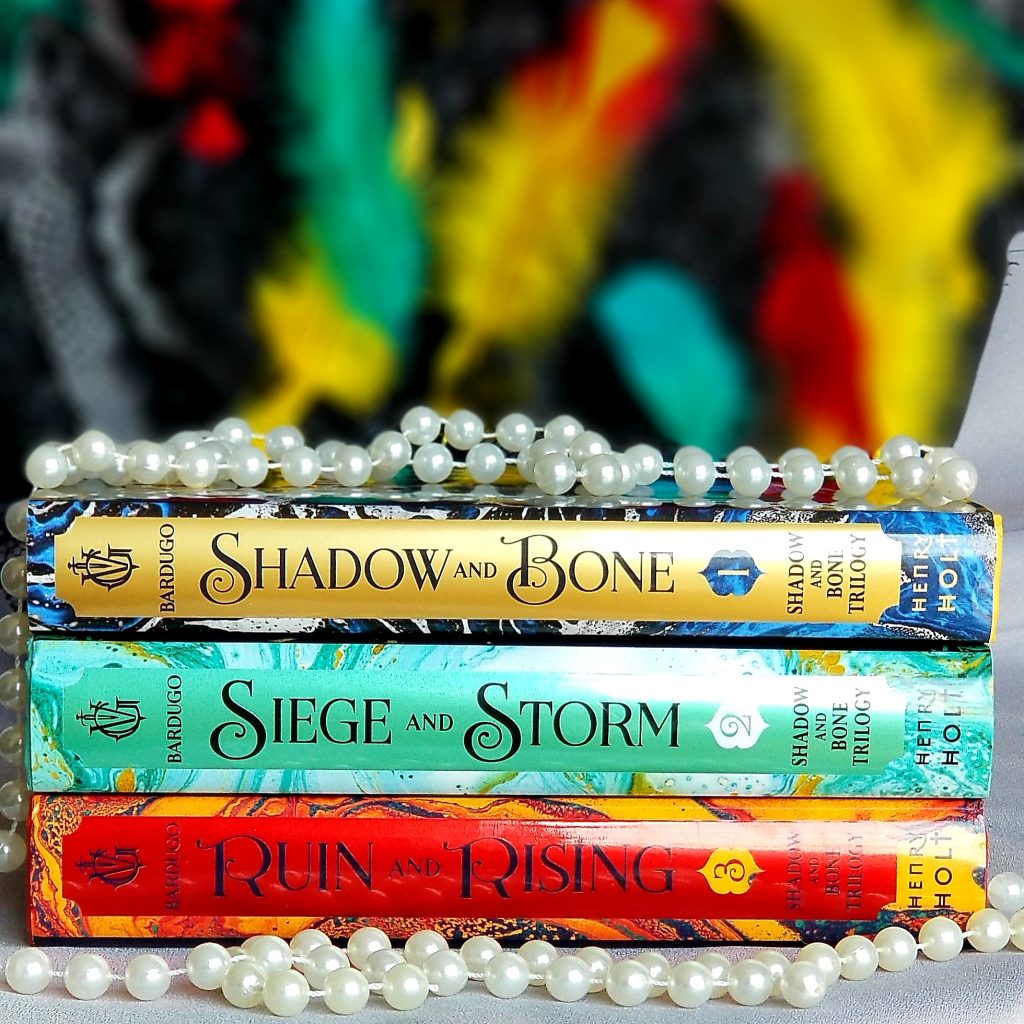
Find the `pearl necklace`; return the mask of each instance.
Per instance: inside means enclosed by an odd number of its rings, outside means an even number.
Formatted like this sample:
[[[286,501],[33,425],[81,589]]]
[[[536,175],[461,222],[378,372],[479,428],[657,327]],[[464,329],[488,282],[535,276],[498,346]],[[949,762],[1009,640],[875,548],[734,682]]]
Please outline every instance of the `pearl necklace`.
[[[155,954],[135,955],[120,975],[97,953],[78,953],[57,971],[43,950],[26,946],[10,955],[3,971],[10,990],[27,995],[42,992],[56,978],[75,999],[98,999],[118,980],[136,1000],[152,1000],[166,995],[174,978],[185,975],[198,990],[221,990],[228,1002],[239,1008],[265,1007],[278,1016],[294,1016],[316,998],[339,1015],[357,1012],[374,994],[399,1011],[419,1008],[430,994],[449,997],[474,981],[504,1000],[541,986],[557,1001],[572,1002],[602,991],[619,1006],[632,1007],[665,993],[678,1006],[695,1007],[726,994],[741,1005],[757,1006],[774,996],[799,1009],[818,1005],[839,978],[860,982],[880,969],[891,972],[909,969],[920,951],[931,960],[952,960],[968,941],[977,951],[994,952],[1011,943],[1024,951],[1024,877],[1003,872],[988,883],[989,908],[973,913],[964,932],[951,918],[928,919],[917,938],[901,927],[886,927],[873,940],[851,934],[833,946],[817,941],[801,948],[792,960],[778,949],[766,949],[736,963],[711,950],[673,965],[657,950],[619,961],[597,946],[562,953],[545,940],[529,940],[516,951],[503,949],[491,936],[471,936],[456,952],[439,933],[425,929],[409,937],[400,953],[380,928],[360,928],[340,948],[318,929],[302,930],[287,943],[276,935],[252,936],[234,948],[207,941],[191,950],[177,969]],[[445,419],[422,405],[403,415],[399,431],[384,431],[365,448],[331,440],[310,449],[298,429],[287,425],[257,436],[243,420],[229,417],[207,432],[183,431],[162,444],[142,440],[121,449],[100,431],[88,430],[72,443],[40,445],[27,459],[26,474],[35,488],[55,488],[97,478],[109,485],[183,486],[201,490],[221,483],[256,489],[275,471],[292,487],[309,487],[324,479],[351,488],[391,480],[410,463],[417,479],[426,484],[442,483],[458,467],[479,484],[495,483],[511,467],[544,494],[563,495],[577,485],[598,498],[622,495],[671,475],[685,497],[699,497],[724,480],[742,497],[757,498],[778,482],[791,497],[811,498],[830,476],[842,495],[863,498],[879,480],[888,479],[902,497],[933,497],[938,502],[969,498],[978,484],[975,467],[948,448],[924,447],[904,435],[887,440],[874,460],[862,449],[844,445],[823,465],[808,449],[790,448],[773,466],[755,449],[743,445],[719,463],[698,447],[680,447],[670,464],[653,445],[636,445],[619,454],[571,416],[557,416],[540,429],[523,414],[509,414],[488,434],[479,416],[463,409]],[[21,707],[27,684],[22,661],[28,649],[28,622],[21,610],[0,620],[0,648],[16,657],[16,666],[0,675],[0,704]],[[12,822],[0,840],[0,872],[22,866],[27,848],[15,828],[28,814],[25,782],[13,779],[0,787],[0,812]],[[25,558],[10,559],[0,571],[0,584],[20,602],[25,596]],[[20,727],[0,731],[0,757],[21,763],[25,739]],[[13,536],[26,540],[25,502],[10,506],[5,522]]]
[[[87,1001],[105,995],[114,980],[122,981],[130,996],[146,1001],[164,997],[175,977],[186,976],[196,989],[220,990],[229,1004],[243,1009],[264,1006],[278,1016],[295,1016],[313,999],[321,999],[336,1014],[351,1014],[363,1008],[374,994],[396,1010],[416,1010],[431,994],[451,997],[475,981],[497,998],[512,999],[534,987],[544,987],[555,1001],[574,1002],[601,991],[618,1006],[633,1007],[666,994],[677,1006],[693,1008],[727,994],[736,1004],[755,1006],[777,997],[796,1009],[817,1006],[838,980],[865,981],[879,969],[896,973],[910,968],[920,952],[933,961],[953,960],[967,943],[980,952],[997,952],[1010,943],[1024,951],[1024,878],[1008,871],[991,878],[988,888],[990,907],[970,915],[965,932],[951,918],[933,917],[922,926],[918,939],[901,927],[886,927],[873,940],[857,935],[846,936],[834,946],[817,941],[801,948],[792,960],[779,949],[766,949],[736,963],[711,950],[673,964],[657,950],[641,952],[635,959],[615,960],[606,950],[593,946],[562,952],[544,940],[528,940],[517,951],[505,950],[491,936],[471,936],[455,951],[437,931],[421,930],[412,935],[399,952],[383,930],[366,926],[351,934],[343,950],[315,928],[301,931],[288,942],[275,935],[254,935],[235,948],[205,941],[187,953],[182,967],[172,969],[164,958],[148,952],[131,958],[122,974],[116,974],[103,956],[88,952],[73,955],[62,971],[54,970],[48,955],[39,948],[23,947],[6,961],[5,978],[10,989],[25,996],[41,992],[57,977],[74,998]]]
[[[933,499],[933,503],[970,498],[979,480],[974,466],[950,448],[923,446],[909,436],[893,436],[882,445],[876,459],[856,446],[842,446],[823,464],[809,449],[789,448],[773,465],[755,448],[741,445],[720,462],[699,447],[681,446],[669,463],[655,446],[639,444],[617,453],[600,433],[585,429],[574,416],[558,415],[540,428],[520,412],[504,416],[489,433],[477,413],[461,409],[444,418],[428,407],[418,405],[401,418],[398,430],[381,431],[366,448],[332,439],[310,448],[297,426],[279,426],[260,436],[237,416],[223,420],[210,431],[182,431],[163,444],[144,440],[120,447],[99,430],[88,430],[71,443],[45,443],[29,454],[25,469],[29,481],[37,488],[59,488],[95,478],[115,487],[134,484],[204,489],[219,485],[259,488],[273,470],[290,486],[305,488],[327,481],[349,489],[391,480],[408,465],[422,484],[442,484],[458,468],[478,484],[493,484],[513,467],[523,481],[547,495],[566,494],[578,485],[593,497],[621,496],[671,477],[683,496],[696,499],[724,481],[742,498],[757,498],[779,484],[790,498],[811,498],[831,479],[843,498],[863,498],[881,480],[888,480],[900,497]]]

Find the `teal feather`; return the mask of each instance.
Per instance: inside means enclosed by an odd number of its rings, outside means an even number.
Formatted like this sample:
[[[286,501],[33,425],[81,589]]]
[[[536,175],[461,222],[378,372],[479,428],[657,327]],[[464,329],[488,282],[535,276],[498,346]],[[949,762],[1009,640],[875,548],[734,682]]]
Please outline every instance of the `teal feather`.
[[[77,24],[81,13],[79,0],[0,0],[0,109],[4,106],[10,99],[22,46],[33,19],[42,16],[58,18],[71,24]]]
[[[286,59],[286,86],[297,118],[287,164],[298,179],[301,204],[316,238],[324,250],[328,269],[349,309],[378,326],[402,349],[406,343],[410,320],[420,296],[424,271],[425,249],[418,201],[411,187],[400,178],[393,153],[394,123],[391,89],[391,56],[385,26],[380,22],[377,0],[299,0],[288,40]]]
[[[691,278],[669,265],[645,264],[628,267],[603,284],[592,299],[592,313],[624,380],[661,432],[678,443],[699,445],[718,457],[730,449],[739,437],[750,401],[746,360],[736,343],[728,336],[707,295]]]

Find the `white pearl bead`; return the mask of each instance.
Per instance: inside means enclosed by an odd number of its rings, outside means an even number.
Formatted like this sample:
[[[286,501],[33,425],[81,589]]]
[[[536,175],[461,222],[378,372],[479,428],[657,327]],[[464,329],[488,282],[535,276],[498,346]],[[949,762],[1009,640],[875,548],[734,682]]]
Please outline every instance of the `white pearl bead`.
[[[414,964],[402,963],[389,970],[383,978],[381,994],[388,1005],[397,1010],[412,1010],[422,1005],[429,993],[428,980],[422,968]]]
[[[613,454],[602,454],[589,457],[583,464],[579,472],[580,482],[585,490],[593,496],[602,497],[617,494],[622,484],[622,475],[618,459]]]
[[[565,451],[571,443],[583,430],[582,424],[575,418],[569,415],[561,415],[555,417],[545,425],[543,433],[545,438],[557,441]]]
[[[279,462],[287,451],[304,445],[304,437],[301,431],[296,426],[284,425],[274,428],[266,434],[264,444],[267,455],[271,461]]]
[[[380,983],[387,972],[397,965],[405,962],[404,956],[397,950],[390,948],[374,950],[367,958],[362,970],[370,984]]]
[[[0,674],[0,704],[7,707],[19,707],[23,704],[27,686],[27,676],[23,667],[15,665]]]
[[[854,981],[864,980],[872,975],[878,967],[879,959],[878,951],[872,941],[865,936],[849,935],[840,940],[836,945],[835,950],[840,959],[840,973],[843,978]]]
[[[236,447],[250,444],[252,439],[252,428],[245,419],[238,417],[227,417],[218,422],[213,429],[213,436],[231,447]]]
[[[629,458],[625,455],[620,453],[612,453],[618,464],[620,476],[620,482],[615,494],[624,495],[628,494],[638,485],[636,464]]]
[[[430,442],[417,449],[412,460],[413,470],[419,480],[425,483],[437,484],[445,481],[451,473],[453,464],[453,456],[449,449],[443,444],[436,442]]]
[[[777,464],[780,471],[784,470],[791,459],[799,455],[809,455],[812,459],[816,458],[813,452],[809,449],[801,447],[792,447],[784,452],[778,457]]]
[[[27,652],[29,633],[29,624],[26,615],[14,612],[0,618],[0,648],[7,653],[16,656],[24,656]]]
[[[827,985],[820,969],[810,962],[799,961],[792,963],[783,976],[780,986],[780,992],[783,998],[791,1007],[802,1009],[811,1008],[821,1003],[827,991]]]
[[[22,542],[27,541],[28,513],[28,502],[24,498],[10,504],[5,513],[4,519],[7,530],[14,538]]]
[[[252,445],[243,445],[233,450],[227,457],[227,470],[229,478],[239,487],[248,488],[258,487],[265,481],[268,471],[268,460],[264,451]]]
[[[317,445],[315,450],[320,460],[322,472],[334,474],[338,461],[346,446],[343,442],[335,440],[327,440]]]
[[[411,444],[405,436],[395,431],[385,431],[374,438],[368,449],[373,464],[372,475],[374,479],[387,482],[409,463],[412,452]]]
[[[501,447],[510,452],[517,453],[521,451],[534,441],[536,434],[536,427],[530,418],[520,413],[510,413],[500,419],[496,425],[495,432],[496,440]]]
[[[917,958],[917,945],[914,936],[906,929],[896,926],[891,926],[881,930],[872,941],[878,953],[878,967],[889,972],[898,972],[908,969]]]
[[[820,490],[824,482],[824,472],[820,462],[811,452],[793,454],[781,471],[784,486],[788,493],[798,497],[811,497]]]
[[[953,959],[962,951],[964,938],[959,926],[953,921],[947,918],[938,917],[927,920],[920,930],[918,942],[924,955],[934,961],[947,961]]]
[[[360,487],[368,481],[373,470],[371,454],[365,449],[356,445],[346,445],[338,455],[335,465],[335,479],[344,487]]]
[[[697,496],[705,494],[714,485],[716,478],[716,469],[714,461],[708,453],[701,449],[693,446],[686,446],[678,450],[673,461],[673,471],[675,480],[682,494],[689,496]]]
[[[423,960],[422,967],[429,983],[435,990],[437,995],[446,996],[457,994],[466,986],[468,979],[468,967],[463,957],[456,951],[442,947]]]
[[[482,973],[487,962],[502,951],[500,944],[491,936],[479,935],[472,936],[463,943],[460,951],[469,971],[475,974]]]
[[[1004,948],[1010,940],[1010,925],[1005,915],[998,910],[990,908],[977,911],[970,916],[967,923],[967,938],[972,947],[981,952],[995,952]]]
[[[445,426],[445,438],[449,445],[458,450],[464,451],[483,441],[484,426],[480,416],[468,410],[462,409],[454,412],[448,417]]]
[[[316,946],[303,955],[306,961],[302,966],[303,972],[313,988],[322,988],[327,976],[336,971],[349,966],[349,959],[341,949],[328,942],[322,945]]]
[[[577,950],[576,955],[587,964],[591,974],[591,983],[589,991],[593,993],[599,992],[604,989],[609,971],[614,961],[610,955],[601,947],[589,946]]]
[[[496,482],[504,473],[506,469],[506,461],[504,453],[498,446],[489,442],[482,442],[470,448],[466,455],[465,460],[467,473],[478,483],[485,484]]]
[[[9,726],[0,733],[0,755],[12,763],[21,763],[24,751],[24,736],[22,730],[17,726]]]
[[[729,980],[729,993],[733,1000],[741,1005],[752,1006],[761,1004],[771,996],[775,983],[771,970],[763,964],[753,959],[737,962],[732,967]]]
[[[935,472],[934,485],[935,490],[945,498],[952,500],[963,500],[971,497],[977,488],[978,480],[978,474],[976,468],[966,459],[958,456],[943,463]]]
[[[237,961],[237,957],[242,957],[248,962],[253,962],[251,957],[244,951],[240,945],[225,947],[231,961]]]
[[[634,959],[646,968],[656,994],[660,994],[667,982],[670,965],[665,956],[654,950],[647,950],[637,955]]]
[[[99,478],[110,487],[118,488],[126,486],[131,482],[131,477],[128,469],[126,452],[117,451],[112,461],[99,474]]]
[[[490,993],[500,998],[513,998],[522,994],[530,985],[530,971],[527,962],[517,953],[509,951],[502,951],[488,960],[483,969],[484,984]]]
[[[760,454],[755,452],[754,454],[744,454],[735,459],[729,472],[729,478],[733,489],[737,494],[747,497],[760,497],[771,483],[771,471],[769,465]]]
[[[1009,916],[1024,908],[1024,879],[1019,874],[1012,872],[1003,872],[994,876],[989,880],[987,889],[989,902],[992,907]]]
[[[275,1015],[288,1017],[297,1015],[308,1005],[310,994],[310,987],[305,977],[296,970],[290,969],[272,973],[266,978],[262,994],[264,1005]]]
[[[958,456],[954,448],[948,447],[934,447],[924,454],[924,458],[932,468],[934,470],[946,462]]]
[[[625,456],[633,461],[637,468],[637,486],[649,486],[658,480],[662,475],[664,464],[661,452],[652,445],[644,444],[636,444],[626,449]]]
[[[42,950],[34,948],[22,948],[12,953],[5,964],[5,978],[8,986],[14,991],[23,995],[36,994],[46,989],[51,979],[52,969],[49,958]]]
[[[676,1005],[686,1008],[696,1008],[707,1002],[711,997],[713,990],[713,981],[711,973],[704,965],[694,961],[685,961],[675,965],[670,969],[668,977],[668,996]]]
[[[230,955],[223,945],[207,941],[195,947],[188,953],[185,962],[186,974],[193,985],[200,990],[211,991],[221,987],[226,973],[231,964]]]
[[[28,812],[28,794],[25,784],[20,780],[13,779],[6,782],[0,787],[0,815],[14,822],[21,822],[26,820]]]
[[[436,440],[441,429],[442,419],[436,411],[426,406],[421,405],[408,410],[403,416],[400,422],[400,429],[413,445],[424,445]]]
[[[263,968],[250,960],[246,960],[231,964],[224,976],[221,987],[223,995],[230,1004],[238,1008],[249,1009],[256,1007],[262,1002],[262,991],[268,975]]]
[[[59,487],[66,481],[69,471],[68,458],[55,444],[43,444],[38,447],[28,456],[24,468],[24,474],[34,488],[50,488]]]
[[[732,450],[727,456],[725,462],[726,473],[731,476],[733,468],[739,459],[748,456],[754,456],[763,461],[763,457],[757,448],[747,445],[743,445]]]
[[[143,485],[154,485],[160,483],[167,475],[169,467],[168,453],[165,447],[150,441],[138,441],[130,446],[127,453],[126,469],[132,479]]]
[[[1014,913],[1009,921],[1010,929],[1010,941],[1018,950],[1024,950],[1024,908]]]
[[[190,430],[176,432],[166,443],[167,450],[175,454],[197,446],[203,442],[203,435],[200,431]]]
[[[928,490],[932,483],[934,475],[932,468],[923,457],[914,455],[899,460],[891,469],[891,479],[893,486],[900,495],[911,497],[918,497],[922,495]]]
[[[884,442],[879,452],[879,458],[882,464],[892,469],[901,459],[920,455],[920,445],[915,439],[905,435],[896,435]]]
[[[555,999],[561,1002],[574,1002],[583,998],[589,991],[592,979],[588,964],[575,955],[566,955],[558,958],[547,968],[544,983],[549,994]]]
[[[111,983],[111,971],[106,961],[96,954],[82,953],[71,958],[64,970],[64,984],[67,991],[76,998],[82,1000],[96,999],[106,993]]]
[[[142,954],[133,958],[126,967],[124,981],[126,989],[135,998],[142,1001],[148,1001],[160,998],[168,991],[171,981],[170,967],[163,958],[154,954]]]
[[[0,833],[0,873],[8,873],[18,869],[24,864],[27,852],[25,840],[16,832]]]
[[[855,453],[846,457],[839,464],[833,464],[833,472],[837,485],[844,495],[852,497],[862,497],[868,494],[876,485],[878,478],[878,469],[872,460],[864,453]]]
[[[532,975],[540,977],[531,977],[530,984],[537,987],[543,986],[545,972],[558,956],[558,952],[552,944],[544,940],[534,939],[523,943],[519,950],[519,954],[526,962]]]
[[[582,465],[590,456],[610,453],[611,448],[607,440],[600,434],[594,431],[584,430],[571,441],[568,448],[568,456],[578,465]]]
[[[176,473],[181,483],[189,488],[201,488],[211,485],[217,479],[218,469],[216,454],[204,445],[200,445],[181,452],[177,457]]]
[[[114,443],[109,436],[99,430],[87,430],[72,443],[71,448],[74,458],[78,465],[86,474],[97,475],[110,466],[114,459],[116,449]]]
[[[349,960],[355,968],[363,969],[370,954],[378,950],[391,948],[391,941],[387,934],[377,927],[362,927],[354,932],[347,941],[346,952]]]
[[[259,966],[263,968],[268,974],[276,971],[289,969],[292,964],[292,953],[286,941],[277,935],[257,935],[245,939],[241,945],[242,950]]]
[[[534,482],[534,468],[537,461],[548,454],[565,454],[566,448],[557,441],[547,438],[539,438],[520,452],[516,461],[517,467],[520,473],[527,482]]]
[[[548,494],[555,495],[564,494],[573,488],[577,481],[577,473],[575,464],[567,455],[559,453],[552,453],[541,456],[532,467],[533,479],[539,489]]]
[[[0,570],[0,584],[6,592],[16,599],[23,599],[26,594],[27,566],[25,557],[19,556],[8,559]]]
[[[728,990],[727,984],[732,965],[730,961],[721,954],[711,951],[707,951],[697,956],[695,962],[699,963],[706,967],[711,973],[713,982],[712,998],[720,998],[726,994]]]
[[[834,452],[831,457],[830,463],[834,470],[838,465],[848,457],[854,455],[861,456],[871,462],[869,454],[863,448],[852,445],[843,445]]]
[[[630,1007],[639,1005],[647,999],[651,992],[651,980],[646,968],[635,960],[622,960],[613,964],[606,983],[605,990],[611,1000],[621,1006]]]
[[[321,464],[320,459],[315,450],[307,446],[302,445],[289,449],[282,457],[280,463],[280,471],[283,478],[290,485],[296,487],[309,487],[318,480],[321,470]]]
[[[792,962],[781,951],[773,949],[765,949],[758,952],[751,958],[761,963],[769,969],[774,979],[773,994],[780,995],[781,978]]]
[[[328,974],[324,982],[324,1003],[336,1014],[350,1014],[358,1012],[366,1005],[369,995],[369,988],[365,976],[354,967],[345,967]]]
[[[294,956],[308,956],[314,949],[324,946],[331,946],[331,940],[327,935],[318,929],[303,929],[295,934],[289,941],[289,946]]]
[[[448,949],[448,943],[444,936],[433,930],[425,929],[416,932],[406,940],[404,948],[405,957],[408,962],[420,965],[435,952]]]
[[[839,979],[841,966],[839,957],[833,947],[823,942],[813,942],[804,947],[797,953],[796,962],[807,962],[815,964],[821,971],[827,985],[831,986]]]

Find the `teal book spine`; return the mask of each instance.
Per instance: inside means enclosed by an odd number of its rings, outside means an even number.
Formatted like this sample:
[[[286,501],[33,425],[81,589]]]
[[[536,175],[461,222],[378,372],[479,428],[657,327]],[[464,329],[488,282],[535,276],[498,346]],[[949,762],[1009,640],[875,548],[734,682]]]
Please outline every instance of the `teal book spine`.
[[[984,646],[928,650],[818,650],[644,646],[595,642],[569,645],[117,641],[39,637],[31,642],[29,778],[38,792],[122,792],[482,795],[865,796],[976,798],[987,794],[992,769],[992,654]]]

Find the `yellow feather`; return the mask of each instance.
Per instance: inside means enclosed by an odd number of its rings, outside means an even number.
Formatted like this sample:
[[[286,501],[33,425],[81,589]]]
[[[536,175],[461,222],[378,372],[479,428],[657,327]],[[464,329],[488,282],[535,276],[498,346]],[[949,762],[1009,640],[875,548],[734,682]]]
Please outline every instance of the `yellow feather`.
[[[242,412],[257,430],[264,432],[281,423],[301,423],[313,405],[322,400],[358,417],[371,412],[382,402],[393,385],[397,371],[397,357],[384,334],[373,324],[360,319],[344,306],[333,287],[323,256],[309,241],[304,243],[282,271],[259,278],[254,285],[254,311],[272,363],[273,387]]]
[[[843,216],[851,241],[845,271],[866,329],[868,346],[866,377],[871,421],[881,438],[903,431],[925,439],[936,438],[958,389],[962,332],[983,299],[982,280],[969,249],[969,233],[980,205],[999,187],[1008,171],[1002,112],[994,95],[965,50],[919,13],[894,0],[727,0],[767,51],[793,96],[799,131],[827,194]]]
[[[648,12],[626,0],[602,0],[596,11],[595,45],[586,88],[570,110],[554,88],[543,103],[514,81],[500,98],[493,116],[484,124],[470,127],[461,137],[455,168],[438,183],[433,226],[439,261],[438,300],[452,314],[455,330],[439,351],[434,380],[442,397],[479,363],[492,340],[530,344],[551,335],[574,309],[594,268],[597,244],[603,233],[623,168],[621,152],[603,136],[600,115],[609,96],[632,76],[651,65],[670,45],[664,29]]]

